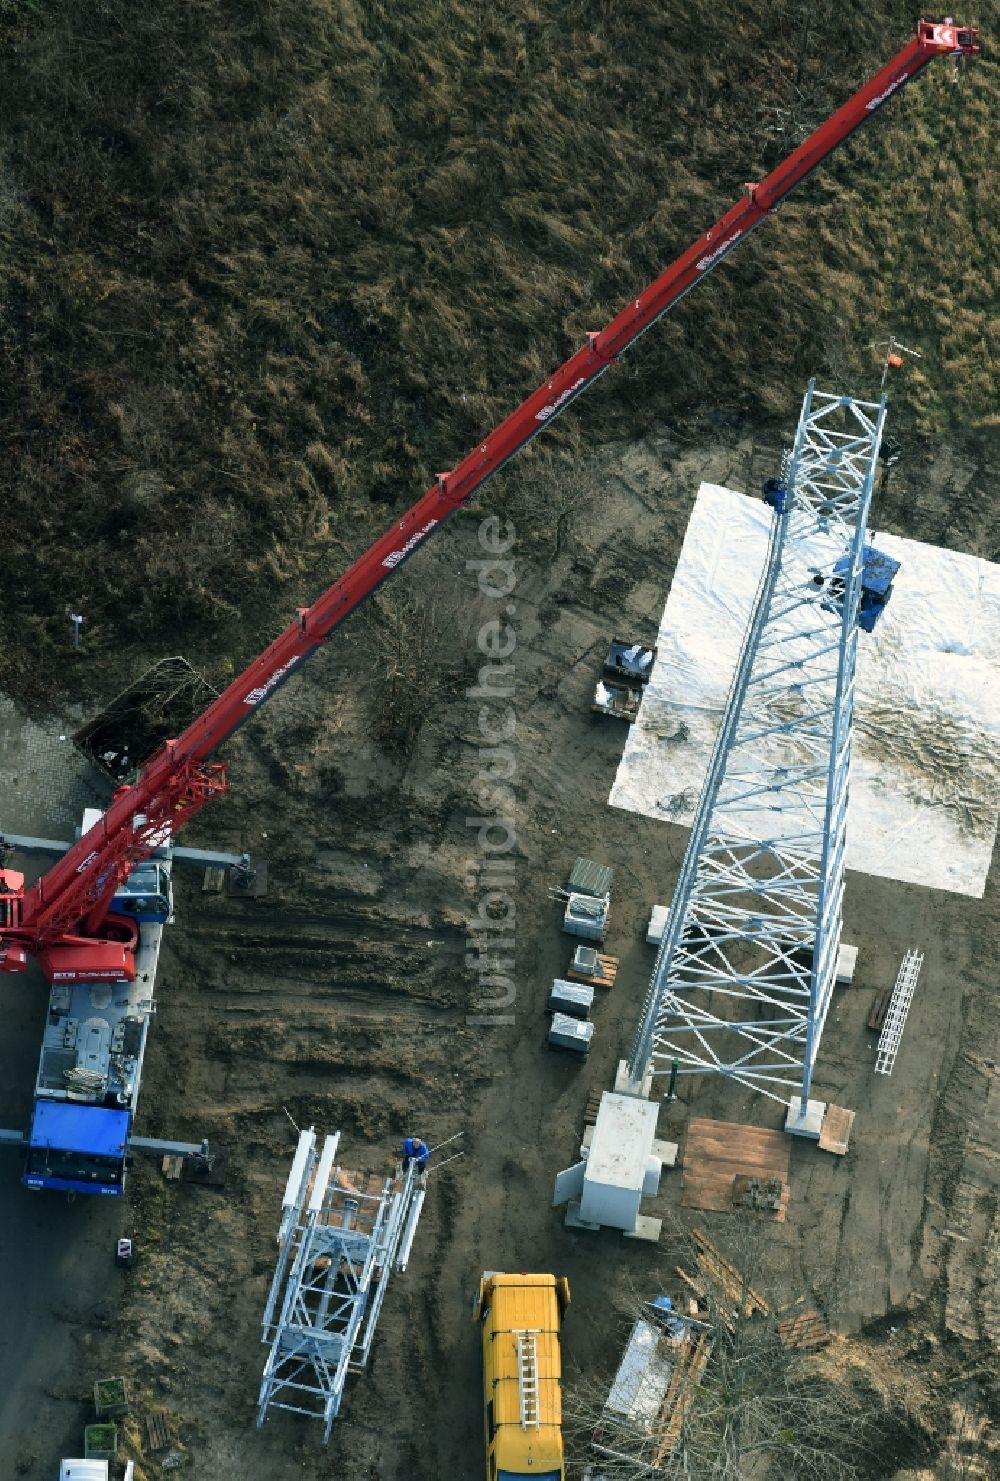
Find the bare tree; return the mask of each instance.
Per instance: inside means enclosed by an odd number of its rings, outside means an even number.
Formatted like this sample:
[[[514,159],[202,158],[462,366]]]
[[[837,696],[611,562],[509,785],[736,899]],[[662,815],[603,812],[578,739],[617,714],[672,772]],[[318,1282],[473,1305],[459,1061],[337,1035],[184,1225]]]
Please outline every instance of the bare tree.
[[[850,1481],[861,1473],[865,1452],[864,1430],[870,1407],[811,1350],[792,1345],[779,1329],[779,1317],[760,1296],[759,1284],[769,1228],[768,1222],[733,1215],[726,1227],[729,1271],[736,1271],[739,1290],[728,1271],[720,1284],[702,1279],[706,1302],[698,1317],[711,1331],[711,1350],[703,1369],[692,1367],[690,1379],[675,1385],[669,1414],[664,1407],[655,1425],[615,1430],[616,1457],[606,1457],[592,1449],[594,1432],[606,1425],[605,1407],[612,1375],[600,1383],[583,1380],[567,1386],[565,1420],[571,1456],[592,1481],[644,1481],[648,1478],[687,1481],[756,1481],[765,1477],[789,1481]],[[683,1234],[665,1259],[660,1288],[683,1294],[685,1303],[691,1291],[676,1273],[676,1267],[697,1269],[698,1250],[691,1238]],[[631,1316],[638,1317],[642,1304],[635,1301]]]
[[[585,524],[601,490],[598,477],[590,461],[579,451],[575,457],[555,456],[533,458],[518,466],[495,506],[497,513],[516,530],[519,550],[531,553],[543,561],[554,561],[569,547],[581,524]]]
[[[421,726],[439,701],[459,686],[474,660],[475,646],[465,637],[469,612],[457,592],[428,590],[411,582],[377,594],[366,612],[366,635],[370,648],[368,675],[372,737],[385,752],[406,755],[411,751]]]

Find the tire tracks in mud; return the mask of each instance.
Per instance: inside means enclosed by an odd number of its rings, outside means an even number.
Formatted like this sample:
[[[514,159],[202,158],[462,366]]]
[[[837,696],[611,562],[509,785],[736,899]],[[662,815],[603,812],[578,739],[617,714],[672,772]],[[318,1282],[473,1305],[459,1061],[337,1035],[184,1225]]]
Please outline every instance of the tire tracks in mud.
[[[982,1048],[996,1043],[995,995],[985,986],[977,986],[968,994],[959,1047],[950,1073],[940,1092],[932,1137],[927,1202],[941,1208],[942,1228],[924,1230],[924,1258],[937,1265],[943,1275],[941,1299],[945,1332],[972,1342],[986,1340],[995,1346],[1000,1342],[1000,1086],[996,1063]]]
[[[329,914],[318,912],[291,915],[283,910],[273,928],[258,922],[249,925],[233,911],[199,922],[186,934],[185,949],[198,959],[206,996],[222,1001],[222,1013],[262,1017],[335,1013],[375,1020],[386,1017],[433,1022],[454,1018],[464,1003],[455,981],[464,965],[465,937],[453,925],[432,926],[365,908],[355,912],[339,908]],[[207,959],[217,962],[228,957],[228,966],[221,970],[203,970]]]

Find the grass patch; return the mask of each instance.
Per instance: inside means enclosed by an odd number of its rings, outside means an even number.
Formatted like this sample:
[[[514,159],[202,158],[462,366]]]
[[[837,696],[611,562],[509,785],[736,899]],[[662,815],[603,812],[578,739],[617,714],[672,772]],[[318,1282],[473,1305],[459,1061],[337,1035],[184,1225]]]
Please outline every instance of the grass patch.
[[[0,377],[0,486],[6,515],[0,635],[0,688],[39,702],[66,688],[98,694],[180,640],[215,679],[272,635],[278,619],[337,573],[379,529],[597,327],[907,39],[914,16],[902,2],[694,4],[681,27],[654,0],[392,0],[194,0],[180,7],[135,0],[0,1]],[[624,438],[719,407],[790,424],[810,374],[874,392],[879,376],[868,342],[893,332],[926,355],[897,385],[894,420],[921,434],[996,423],[1000,222],[996,198],[1000,85],[989,59],[971,64],[954,87],[950,62],[935,62],[611,374],[575,417],[586,441]],[[69,612],[87,615],[82,653],[70,656]]]

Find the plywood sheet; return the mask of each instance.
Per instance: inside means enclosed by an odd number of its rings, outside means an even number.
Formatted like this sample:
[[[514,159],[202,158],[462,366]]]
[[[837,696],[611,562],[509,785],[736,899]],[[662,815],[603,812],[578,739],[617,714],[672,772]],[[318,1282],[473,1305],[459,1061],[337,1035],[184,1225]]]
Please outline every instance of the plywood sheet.
[[[846,1154],[855,1117],[855,1111],[828,1103],[824,1117],[818,1143],[820,1149],[842,1156]]]
[[[731,1212],[733,1208],[734,1179],[740,1177],[778,1180],[788,1187],[789,1175],[790,1141],[785,1132],[695,1117],[689,1124],[683,1159],[682,1207]],[[778,1211],[770,1216],[779,1222],[785,1220],[788,1198],[787,1193]]]

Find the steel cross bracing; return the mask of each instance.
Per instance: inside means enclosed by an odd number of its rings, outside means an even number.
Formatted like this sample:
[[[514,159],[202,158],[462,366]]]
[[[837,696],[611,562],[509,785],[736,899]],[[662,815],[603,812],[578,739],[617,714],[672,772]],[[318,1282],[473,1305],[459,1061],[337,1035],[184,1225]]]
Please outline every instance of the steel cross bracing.
[[[264,1315],[262,1341],[270,1346],[259,1393],[257,1425],[262,1425],[270,1409],[284,1409],[324,1420],[324,1442],[337,1416],[347,1375],[366,1366],[377,1321],[392,1269],[403,1267],[423,1199],[417,1196],[423,1181],[414,1163],[387,1179],[366,1179],[335,1166],[339,1135],[327,1136],[319,1153],[315,1130],[302,1131],[286,1188],[278,1236],[279,1256]]]
[[[866,527],[886,406],[815,391],[811,382],[783,477],[784,509],[773,516],[768,554],[628,1064],[629,1080],[638,1087],[650,1072],[705,1073],[726,1075],[777,1100],[808,1102],[813,1069],[834,980],[840,943],[859,602]]]

